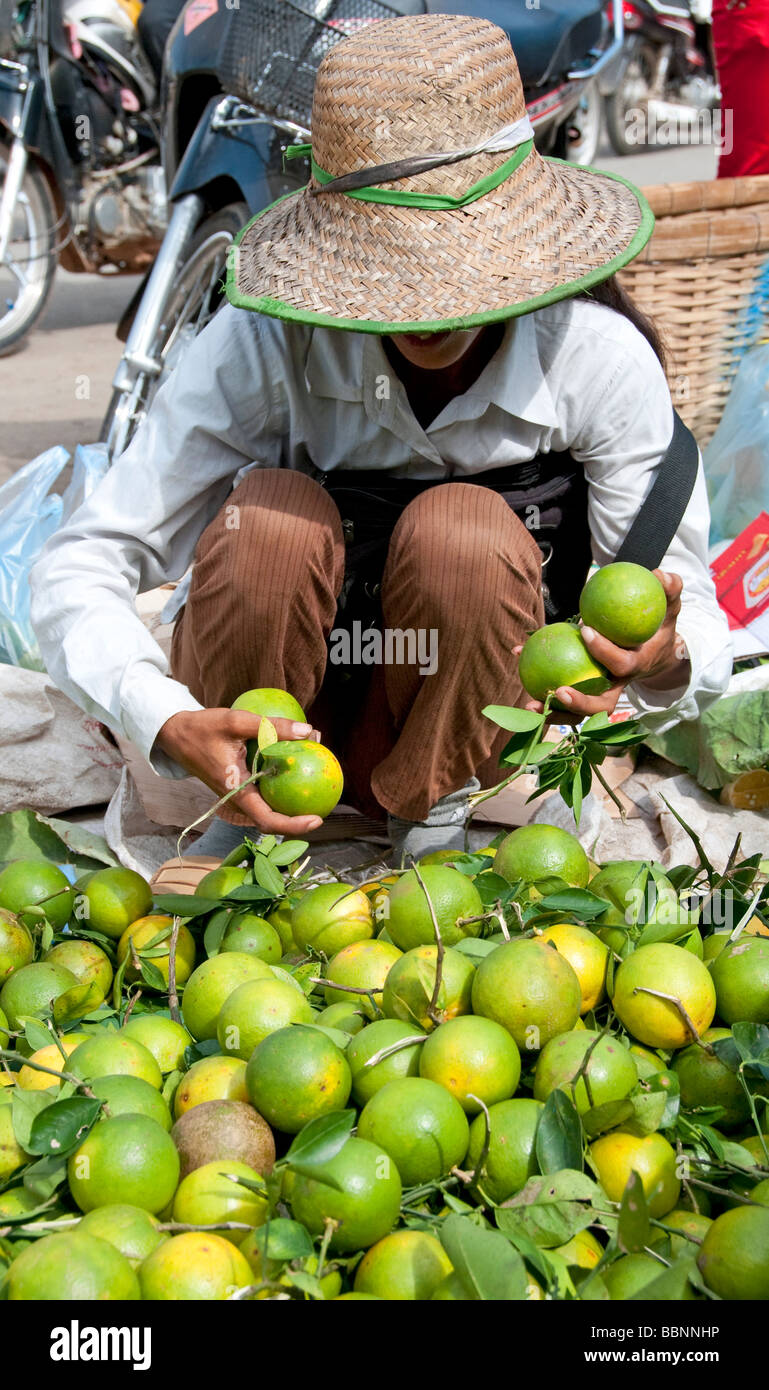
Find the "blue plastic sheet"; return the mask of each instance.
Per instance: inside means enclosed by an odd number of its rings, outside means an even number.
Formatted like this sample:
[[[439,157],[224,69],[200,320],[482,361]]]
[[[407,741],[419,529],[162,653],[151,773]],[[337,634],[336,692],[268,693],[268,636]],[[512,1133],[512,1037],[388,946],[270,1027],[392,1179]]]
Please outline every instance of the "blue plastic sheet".
[[[30,620],[29,572],[46,542],[92,492],[107,470],[109,463],[105,444],[77,446],[74,457],[72,477],[62,495],[51,491],[69,462],[70,454],[61,445],[51,448],[27,464],[0,487],[0,662],[37,670],[44,668]]]
[[[711,508],[711,544],[736,537],[763,511],[769,512],[769,340],[750,349],[743,358],[718,429],[703,453],[703,457]]]

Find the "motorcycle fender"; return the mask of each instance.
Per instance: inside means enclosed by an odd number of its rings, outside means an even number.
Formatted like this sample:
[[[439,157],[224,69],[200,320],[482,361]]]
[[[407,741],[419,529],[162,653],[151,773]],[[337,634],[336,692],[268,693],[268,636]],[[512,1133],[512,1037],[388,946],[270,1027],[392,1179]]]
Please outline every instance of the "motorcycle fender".
[[[624,78],[627,69],[641,42],[636,34],[626,39],[625,43],[616,58],[603,69],[598,78],[600,92],[603,97],[610,97],[617,90]]]
[[[276,134],[273,127],[262,123],[217,130],[212,128],[212,118],[219,99],[212,99],[202,116],[177,168],[169,193],[172,202],[190,193],[199,193],[216,180],[225,177],[237,185],[250,210],[256,212],[285,193],[292,191],[306,182],[307,174],[304,159],[293,160],[286,175],[281,175],[276,157]]]
[[[0,63],[0,127],[7,136],[13,139],[21,138],[29,150],[42,153],[49,144],[46,115],[43,98],[43,85],[40,78],[10,64]]]

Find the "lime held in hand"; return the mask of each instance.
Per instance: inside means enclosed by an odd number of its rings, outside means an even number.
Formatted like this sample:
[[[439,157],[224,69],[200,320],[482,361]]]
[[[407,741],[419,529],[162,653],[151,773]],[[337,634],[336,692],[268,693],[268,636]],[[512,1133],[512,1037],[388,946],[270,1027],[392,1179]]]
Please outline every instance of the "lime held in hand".
[[[547,695],[560,687],[570,687],[586,695],[598,696],[610,689],[611,682],[605,669],[593,659],[577,627],[567,622],[548,624],[535,632],[527,639],[519,658],[519,675],[524,688],[533,699],[543,702]]]
[[[667,597],[663,586],[655,574],[643,566],[625,562],[615,562],[600,569],[589,578],[580,596],[580,612],[583,622],[614,644],[624,648],[636,647],[651,639],[662,625],[667,611]]]

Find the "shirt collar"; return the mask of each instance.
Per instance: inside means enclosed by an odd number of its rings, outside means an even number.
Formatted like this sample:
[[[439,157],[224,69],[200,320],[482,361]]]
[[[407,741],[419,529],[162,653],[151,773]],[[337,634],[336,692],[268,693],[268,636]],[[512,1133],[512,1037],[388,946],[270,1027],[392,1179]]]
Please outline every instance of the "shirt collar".
[[[455,402],[457,416],[480,413],[479,406],[495,405],[511,416],[533,424],[554,428],[558,425],[558,415],[539,357],[534,314],[507,321],[504,337],[499,349],[472,387]],[[365,400],[365,378],[367,374],[390,370],[381,342],[368,335],[351,332],[316,328],[312,334],[305,365],[305,384],[311,395],[352,402]],[[465,401],[469,408],[465,413],[460,403]]]

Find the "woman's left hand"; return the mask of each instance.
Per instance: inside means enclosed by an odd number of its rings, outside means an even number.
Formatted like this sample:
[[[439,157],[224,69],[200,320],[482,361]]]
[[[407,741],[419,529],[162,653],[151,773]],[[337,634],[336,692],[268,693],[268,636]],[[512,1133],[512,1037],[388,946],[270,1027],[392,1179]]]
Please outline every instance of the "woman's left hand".
[[[568,715],[579,720],[602,711],[612,714],[622,691],[627,684],[638,681],[655,690],[677,690],[688,685],[690,670],[685,644],[676,631],[676,621],[680,611],[683,582],[679,575],[654,570],[665,590],[667,599],[667,612],[661,626],[652,638],[638,647],[627,649],[615,645],[589,627],[582,627],[581,632],[586,645],[592,656],[615,678],[608,691],[598,696],[590,696],[569,687],[559,687],[555,693],[560,704],[568,710]],[[526,702],[525,708],[541,712],[544,705],[534,700]]]

